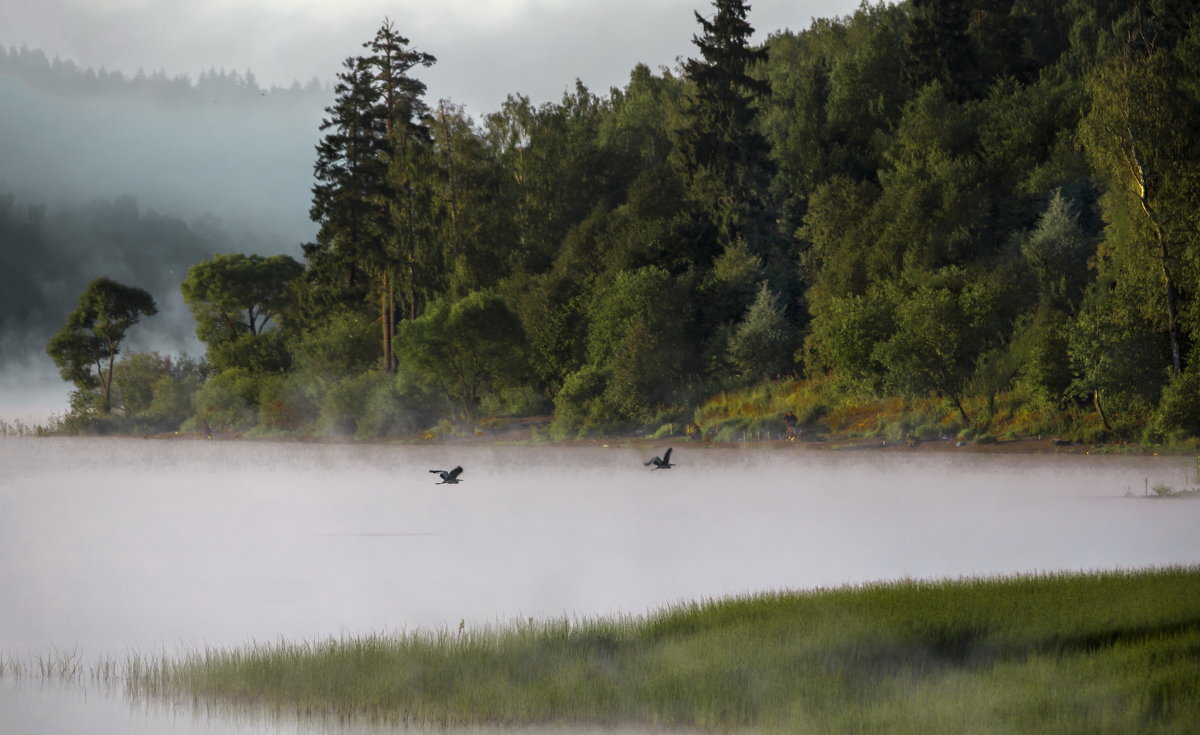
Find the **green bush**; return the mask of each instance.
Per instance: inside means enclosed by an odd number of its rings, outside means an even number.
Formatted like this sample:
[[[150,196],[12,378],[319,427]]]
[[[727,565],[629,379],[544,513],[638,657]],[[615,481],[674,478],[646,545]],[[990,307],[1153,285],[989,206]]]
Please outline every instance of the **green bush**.
[[[1191,435],[1200,435],[1200,371],[1188,369],[1172,379],[1164,389],[1159,404],[1152,421],[1154,428],[1163,434],[1184,432]]]
[[[207,352],[209,361],[219,369],[242,368],[252,373],[280,373],[288,371],[293,363],[283,335],[279,330],[271,330],[260,334],[243,334],[231,339],[227,339],[211,344]]]
[[[577,371],[568,375],[554,400],[554,421],[551,427],[551,435],[560,439],[575,433],[583,433],[598,424],[603,423],[607,410],[604,400],[604,393],[607,387],[609,376],[606,370],[594,365],[587,365]]]
[[[355,435],[359,439],[396,437],[410,434],[427,429],[437,423],[439,417],[448,408],[444,400],[433,394],[426,393],[406,386],[404,381],[390,374],[378,372],[365,377],[363,387],[365,398],[356,424]]]
[[[345,378],[330,384],[321,403],[317,424],[317,432],[322,436],[344,438],[351,438],[357,433],[358,423],[362,417],[364,407],[377,379],[377,373],[365,373],[357,376]]]
[[[273,375],[265,377],[261,380],[258,401],[258,425],[265,430],[277,432],[301,432],[311,427],[319,414],[318,406],[305,394],[303,382],[292,375]]]
[[[197,416],[215,431],[244,431],[254,427],[258,419],[258,404],[261,379],[243,368],[235,368],[212,375],[194,395],[193,403]]]
[[[294,372],[304,377],[304,383],[309,398],[318,403],[323,402],[325,390],[336,382],[362,374],[381,365],[381,352],[378,325],[356,313],[340,313],[329,318],[318,326],[293,339],[289,344],[294,366]]]

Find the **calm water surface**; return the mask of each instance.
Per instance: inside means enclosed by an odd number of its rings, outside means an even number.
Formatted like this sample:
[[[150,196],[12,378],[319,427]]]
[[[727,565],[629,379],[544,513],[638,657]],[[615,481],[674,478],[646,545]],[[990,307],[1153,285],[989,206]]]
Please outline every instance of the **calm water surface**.
[[[932,578],[1200,563],[1200,499],[1143,497],[1146,485],[1195,486],[1192,458],[1025,455],[1019,456],[718,449],[676,445],[677,469],[651,472],[641,465],[651,452],[625,448],[386,446],[121,439],[0,439],[0,651],[19,656],[54,650],[76,651],[88,658],[287,639],[313,639],[387,631],[487,625],[516,619],[646,613],[678,601],[789,588],[805,589],[908,577]],[[120,692],[7,679],[0,680],[0,733],[153,733],[364,732],[236,722],[179,707],[152,707],[126,702]],[[464,465],[463,484],[439,487],[428,469]]]

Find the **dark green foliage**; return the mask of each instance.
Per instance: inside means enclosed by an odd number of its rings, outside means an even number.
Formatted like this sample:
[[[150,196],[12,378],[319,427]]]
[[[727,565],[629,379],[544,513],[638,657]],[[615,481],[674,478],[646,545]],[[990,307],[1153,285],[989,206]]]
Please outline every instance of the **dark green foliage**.
[[[913,88],[919,88],[931,82],[937,82],[955,98],[963,99],[974,90],[978,71],[975,51],[971,46],[967,28],[971,9],[969,4],[955,0],[911,0],[913,18],[907,41],[907,76]]]
[[[197,323],[197,337],[211,345],[242,336],[263,334],[272,323],[282,321],[282,316],[292,304],[291,283],[303,273],[303,266],[288,255],[265,257],[256,255],[229,254],[214,256],[211,260],[192,266],[180,289]]]
[[[91,281],[80,295],[77,307],[68,315],[66,322],[47,344],[47,352],[59,368],[63,379],[75,384],[80,391],[98,391],[101,398],[101,410],[106,413],[110,410],[114,364],[127,331],[144,317],[156,314],[157,310],[154,300],[149,293],[139,288],[126,286],[106,277],[101,277]]]
[[[75,204],[57,203],[53,206],[31,203],[11,194],[0,193],[0,366],[18,365],[28,360],[30,354],[43,352],[48,337],[62,325],[62,318],[76,306],[78,296],[96,275],[106,273],[117,282],[136,284],[150,293],[165,313],[188,267],[220,248],[232,247],[232,234],[212,218],[189,224],[178,218],[142,209],[129,197]],[[169,331],[183,338],[187,331],[157,319],[142,325],[159,336]],[[238,241],[244,243],[250,236],[238,232]]]
[[[475,292],[456,302],[437,301],[419,318],[401,323],[395,341],[400,362],[400,375],[405,382],[423,391],[443,397],[455,406],[462,419],[471,420],[476,417],[480,402],[489,394],[520,381],[525,369],[526,361],[521,323],[500,296],[487,292]]]
[[[695,345],[688,339],[686,294],[681,282],[659,267],[647,267],[631,272],[623,272],[596,290],[586,311],[588,327],[583,365],[566,377],[555,399],[556,432],[562,434],[600,432],[631,426],[648,427],[664,409],[687,401],[687,369],[695,357]]]
[[[1036,227],[1021,244],[1021,251],[1037,277],[1041,303],[1049,307],[1069,312],[1074,310],[1088,281],[1088,260],[1095,250],[1094,245],[1080,226],[1077,217],[1059,189],[1055,191],[1046,210],[1039,219]]]
[[[943,395],[953,402],[965,422],[971,422],[962,403],[977,362],[997,333],[989,322],[1001,294],[988,284],[964,284],[952,273],[945,284],[933,284],[919,288],[894,303],[895,332],[886,340],[876,345],[872,357],[885,368],[884,381],[885,387],[902,395],[918,397],[933,393]]]
[[[268,432],[300,433],[310,430],[318,415],[318,407],[311,397],[305,393],[303,379],[298,373],[289,375],[274,375],[261,379],[258,400],[258,426]]]
[[[1107,401],[1113,410],[1141,413],[1157,401],[1161,389],[1168,379],[1170,365],[1165,356],[1169,355],[1168,338],[1155,319],[1159,301],[1145,298],[1143,294],[1126,290],[1120,283],[1103,280],[1096,284],[1078,313],[1068,343],[1071,366],[1075,379],[1072,388],[1081,398]]]
[[[404,306],[411,320],[422,303],[432,297],[429,284],[442,266],[429,252],[440,218],[428,164],[432,139],[427,119],[429,111],[422,98],[426,86],[409,73],[418,66],[431,66],[436,60],[432,55],[414,50],[386,19],[373,40],[363,44],[372,54],[346,59],[335,90],[336,99],[321,127],[326,134],[317,148],[311,218],[321,226],[316,242],[305,246],[310,279],[318,289],[332,293],[326,301],[340,308],[363,308],[369,298],[377,301],[384,370],[395,371],[396,359],[391,343],[399,307]]]
[[[1157,428],[1164,433],[1179,432],[1186,436],[1200,436],[1200,374],[1194,366],[1179,375],[1173,377],[1163,390],[1161,400],[1154,421]]]
[[[303,267],[278,258],[276,273],[239,282],[222,277],[268,265],[256,256],[221,256],[196,266],[184,289],[213,368],[234,373],[209,402],[233,415],[239,396],[269,429],[380,437],[426,428],[447,417],[478,426],[499,415],[554,409],[556,435],[653,430],[667,417],[691,416],[712,395],[788,375],[850,400],[948,404],[956,425],[987,435],[998,413],[1038,413],[1040,425],[1080,420],[1094,436],[1149,431],[1182,439],[1193,430],[1197,399],[1188,375],[1200,334],[1200,80],[1200,13],[1177,0],[981,0],[862,4],[852,14],[773,34],[756,46],[745,1],[717,0],[708,14],[697,13],[696,56],[671,71],[635,66],[625,87],[599,95],[577,80],[558,101],[537,105],[517,94],[477,123],[451,102],[430,111],[414,71],[434,63],[385,21],[363,54],[344,64],[317,150],[311,215],[321,228]],[[47,216],[0,199],[0,234],[37,246]],[[39,298],[23,281],[0,297],[5,308]],[[261,390],[234,390],[248,373],[261,377]],[[95,397],[79,395],[78,411],[99,412]],[[70,372],[90,392],[95,372]],[[22,259],[0,249],[5,266]]]
[[[307,393],[313,400],[319,402],[326,388],[334,383],[366,371],[378,362],[380,354],[375,325],[357,313],[343,312],[329,315],[322,323],[313,325],[289,344],[289,351],[293,356],[294,373],[308,386]]]
[[[128,426],[155,431],[174,431],[194,415],[192,397],[203,383],[210,370],[204,363],[184,356],[174,358],[154,352],[128,354],[114,366],[112,410],[124,417]]]
[[[291,284],[303,274],[303,266],[288,255],[265,257],[254,255],[216,255],[209,261],[192,266],[181,287],[183,297],[197,323],[196,335],[208,345],[207,359],[217,370],[239,367],[255,372],[282,372],[289,369],[291,362],[283,334],[277,327],[286,320],[286,312],[294,306],[295,296]]]
[[[284,334],[276,329],[266,333],[257,335],[243,334],[230,339],[224,339],[210,346],[206,353],[208,361],[217,369],[243,368],[255,373],[281,373],[291,369],[292,357],[287,347],[287,340]]]
[[[795,347],[794,330],[789,325],[777,295],[773,294],[764,281],[753,303],[729,338],[729,356],[740,377],[748,383],[777,378],[792,367]]]
[[[244,368],[229,368],[210,377],[194,395],[193,402],[196,417],[213,430],[225,432],[244,432],[254,427],[259,419],[260,393],[264,385],[273,385],[274,378],[254,374]]]
[[[716,14],[710,18],[694,13],[702,32],[692,38],[702,57],[684,62],[684,73],[691,86],[688,102],[684,107],[685,123],[678,133],[678,153],[681,166],[689,180],[689,196],[698,202],[725,244],[745,239],[757,254],[765,254],[772,240],[767,203],[767,191],[772,170],[769,154],[770,148],[757,123],[759,104],[770,92],[769,82],[751,73],[768,58],[766,49],[753,47],[749,42],[753,29],[747,20],[748,5],[741,0],[715,0]]]
[[[1020,380],[1036,399],[1057,407],[1063,407],[1069,398],[1073,377],[1069,356],[1070,352],[1069,332],[1074,327],[1068,315],[1051,309],[1040,309],[1024,328],[1019,328],[1014,337],[1014,342],[1018,347]]]

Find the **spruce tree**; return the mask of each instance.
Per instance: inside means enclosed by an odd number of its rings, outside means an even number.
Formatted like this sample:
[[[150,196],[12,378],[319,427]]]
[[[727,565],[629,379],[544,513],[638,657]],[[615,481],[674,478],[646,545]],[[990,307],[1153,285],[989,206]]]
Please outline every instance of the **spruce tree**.
[[[753,29],[746,18],[750,6],[742,0],[715,0],[716,13],[711,20],[695,13],[703,33],[692,37],[702,57],[685,61],[684,72],[692,87],[686,108],[687,122],[679,132],[679,153],[682,167],[689,181],[691,196],[705,209],[724,247],[744,238],[756,252],[763,253],[768,236],[770,216],[763,216],[772,167],[769,157],[769,146],[758,126],[759,102],[769,94],[769,83],[750,74],[754,66],[766,60],[767,50],[750,46]]]
[[[335,103],[324,111],[330,116],[323,120],[320,129],[327,132],[317,146],[317,160],[314,166],[315,180],[310,217],[320,225],[316,242],[304,246],[311,278],[342,302],[352,302],[362,298],[366,284],[365,261],[371,252],[378,249],[378,226],[381,219],[380,197],[386,172],[381,156],[387,134],[372,84],[372,72],[367,58],[346,58],[334,89]]]
[[[908,61],[906,75],[914,90],[932,81],[939,81],[953,99],[961,101],[970,97],[977,86],[978,63],[967,32],[971,8],[961,0],[911,0],[913,16],[907,39]]]
[[[416,66],[431,66],[436,60],[432,55],[409,48],[409,40],[398,34],[387,18],[372,41],[362,44],[370,55],[347,58],[335,89],[336,98],[320,128],[327,133],[317,148],[311,217],[321,225],[316,243],[304,246],[311,279],[320,285],[318,292],[335,294],[335,305],[357,307],[367,300],[377,301],[385,370],[394,370],[397,364],[390,345],[395,329],[397,280],[402,280],[410,293],[421,239],[417,233],[427,231],[432,208],[413,206],[414,196],[430,188],[419,184],[429,173],[421,169],[431,158],[421,153],[431,145],[424,83],[408,75]]]

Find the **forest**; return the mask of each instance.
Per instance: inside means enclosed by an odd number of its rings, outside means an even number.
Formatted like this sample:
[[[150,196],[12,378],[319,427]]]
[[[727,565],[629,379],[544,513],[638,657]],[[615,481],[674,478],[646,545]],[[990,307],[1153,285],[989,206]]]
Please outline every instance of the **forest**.
[[[156,306],[139,284],[96,278],[46,349],[76,390],[57,429],[70,432],[191,432],[372,438],[470,434],[535,418],[535,437],[702,434],[719,440],[779,431],[784,410],[797,412],[801,438],[851,432],[917,439],[1053,435],[1085,442],[1189,443],[1200,432],[1200,126],[1200,7],[1183,0],[919,0],[871,5],[754,43],[749,3],[718,0],[695,13],[694,55],[673,69],[636,66],[624,87],[599,94],[579,82],[557,102],[536,106],[519,94],[476,121],[450,101],[430,102],[419,72],[437,62],[388,20],[338,72],[314,154],[310,217],[319,229],[297,258],[228,251],[192,263],[181,290],[206,353],[197,359],[121,349],[126,336],[154,318]],[[0,228],[15,222],[0,200]]]

